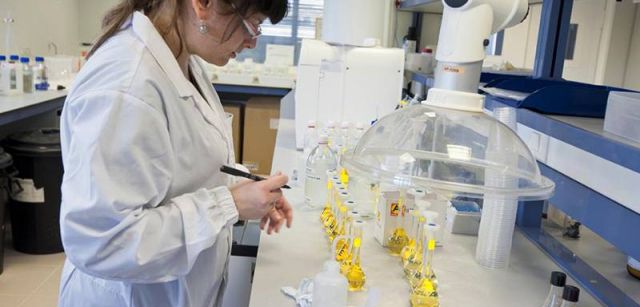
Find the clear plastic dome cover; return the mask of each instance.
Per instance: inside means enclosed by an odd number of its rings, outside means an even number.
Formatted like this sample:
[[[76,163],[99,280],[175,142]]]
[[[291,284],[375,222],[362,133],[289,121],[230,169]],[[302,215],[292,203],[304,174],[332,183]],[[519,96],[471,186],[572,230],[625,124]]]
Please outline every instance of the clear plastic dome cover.
[[[346,169],[355,174],[363,176],[377,182],[382,182],[406,188],[422,187],[451,196],[464,196],[474,198],[484,198],[488,195],[526,200],[538,200],[550,198],[554,189],[554,182],[542,176],[535,159],[528,148],[510,128],[484,113],[468,112],[425,105],[415,105],[394,112],[381,119],[364,134],[353,152],[344,155],[341,162]]]

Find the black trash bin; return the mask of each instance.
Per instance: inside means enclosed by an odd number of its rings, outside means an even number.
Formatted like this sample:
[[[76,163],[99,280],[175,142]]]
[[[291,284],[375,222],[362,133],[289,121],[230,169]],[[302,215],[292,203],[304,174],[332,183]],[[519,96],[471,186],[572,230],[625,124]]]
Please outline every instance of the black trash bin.
[[[61,187],[63,171],[60,144],[59,129],[52,128],[18,133],[10,136],[4,144],[5,149],[13,156],[14,165],[20,174],[11,181],[10,214],[14,248],[18,251],[31,254],[46,254],[62,252],[63,248],[60,236],[59,221],[61,197]]]
[[[2,274],[4,266],[5,223],[5,214],[9,196],[9,182],[11,177],[16,174],[12,158],[8,153],[7,154],[1,146],[0,148],[0,274]]]

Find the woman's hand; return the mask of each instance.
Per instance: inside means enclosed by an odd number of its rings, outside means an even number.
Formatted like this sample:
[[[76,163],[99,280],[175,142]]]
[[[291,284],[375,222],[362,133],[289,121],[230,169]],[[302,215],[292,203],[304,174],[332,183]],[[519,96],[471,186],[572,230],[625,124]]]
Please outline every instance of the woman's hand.
[[[293,211],[291,206],[284,196],[277,200],[275,207],[269,212],[269,214],[263,217],[260,224],[260,229],[265,231],[265,228],[268,224],[267,233],[269,235],[273,232],[279,233],[280,230],[283,224],[286,222],[287,228],[291,227],[293,219]]]
[[[271,213],[283,197],[280,188],[288,182],[288,178],[286,175],[278,174],[258,182],[244,181],[230,188],[230,190],[239,213],[240,219],[248,220],[255,219],[261,219]]]

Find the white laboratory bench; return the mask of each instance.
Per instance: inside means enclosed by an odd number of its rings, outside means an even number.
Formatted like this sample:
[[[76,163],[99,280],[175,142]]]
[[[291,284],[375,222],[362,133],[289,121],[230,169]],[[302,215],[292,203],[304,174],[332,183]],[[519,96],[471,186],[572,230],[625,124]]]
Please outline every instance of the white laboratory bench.
[[[434,260],[434,268],[438,277],[441,306],[505,306],[536,307],[541,305],[548,293],[550,272],[560,269],[540,250],[516,230],[513,242],[510,267],[505,270],[488,270],[481,267],[474,260],[476,237],[453,235],[446,235],[444,246],[437,249]],[[329,245],[319,220],[319,212],[309,212],[301,208],[303,201],[303,184],[301,179],[292,189],[284,192],[295,209],[293,228],[289,229],[283,228],[280,234],[268,236],[265,232],[261,235],[250,300],[250,307],[276,307],[295,306],[294,301],[281,293],[280,288],[284,286],[296,287],[303,278],[312,277],[322,269],[323,262],[330,258]],[[366,227],[362,255],[362,264],[367,277],[366,288],[377,288],[380,294],[379,306],[409,306],[409,289],[404,277],[399,258],[390,256],[373,238],[370,224]],[[294,121],[289,119],[281,119],[277,139],[272,169],[291,174],[294,168],[300,169],[302,153],[295,150]],[[365,306],[366,292],[349,293],[349,306]],[[600,306],[590,295],[582,291],[579,306]],[[568,284],[576,284],[570,279]]]
[[[59,91],[38,91],[31,93],[13,96],[0,96],[0,126],[23,119],[51,111],[61,107],[64,103],[65,98],[68,92],[64,89]]]

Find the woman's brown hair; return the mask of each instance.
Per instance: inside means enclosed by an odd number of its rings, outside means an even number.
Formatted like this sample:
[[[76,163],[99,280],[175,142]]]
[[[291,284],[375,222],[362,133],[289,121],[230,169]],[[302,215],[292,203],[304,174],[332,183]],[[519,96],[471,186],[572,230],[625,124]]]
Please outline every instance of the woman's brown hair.
[[[164,39],[173,30],[177,33],[179,41],[183,41],[178,26],[178,19],[182,14],[182,6],[180,2],[186,0],[121,0],[123,1],[106,13],[102,25],[103,33],[97,40],[87,57],[89,57],[109,39],[119,32],[124,24],[133,13],[137,11],[142,11],[152,22]],[[235,12],[241,16],[245,16],[250,12],[259,12],[268,17],[273,24],[280,22],[286,15],[288,8],[288,0],[216,0],[231,6],[232,3],[236,8]],[[162,16],[161,11],[169,12],[174,11],[173,16]],[[181,48],[178,54],[182,53],[182,44],[180,44]]]

